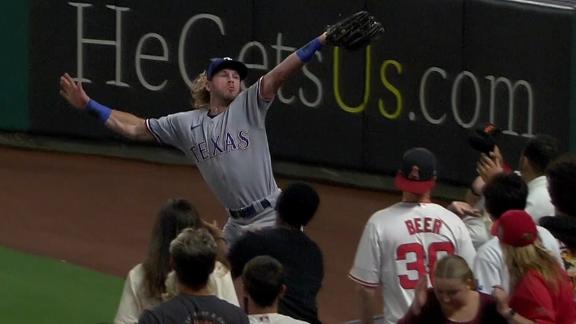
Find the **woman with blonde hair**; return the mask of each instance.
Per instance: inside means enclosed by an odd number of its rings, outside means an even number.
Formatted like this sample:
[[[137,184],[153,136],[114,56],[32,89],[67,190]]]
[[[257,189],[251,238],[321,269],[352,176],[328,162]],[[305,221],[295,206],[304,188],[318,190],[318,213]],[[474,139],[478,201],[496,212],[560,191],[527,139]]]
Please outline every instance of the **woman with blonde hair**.
[[[548,251],[543,248],[537,239],[538,235],[536,225],[530,215],[522,210],[510,210],[503,214],[499,220],[494,224],[494,232],[499,239],[509,271],[511,280],[511,293],[509,297],[501,286],[494,286],[493,296],[498,300],[498,311],[511,323],[541,323],[572,324],[576,322],[576,307],[572,284],[566,273]]]
[[[159,211],[157,220],[152,232],[147,254],[143,262],[131,269],[126,280],[116,316],[113,324],[137,324],[140,315],[145,309],[149,309],[177,295],[178,293],[173,272],[170,265],[170,254],[169,250],[170,244],[183,229],[205,227],[219,244],[222,242],[222,233],[215,233],[217,227],[202,221],[195,207],[189,202],[183,199],[171,199]],[[237,306],[239,305],[236,293],[229,269],[224,265],[225,261],[216,262],[215,268],[208,280],[208,289],[212,294]]]
[[[506,320],[496,311],[496,302],[492,296],[476,291],[476,286],[474,276],[469,266],[462,257],[455,255],[447,255],[438,262],[435,267],[432,280],[433,288],[427,289],[426,275],[417,285],[413,302],[409,311],[398,323],[402,324],[423,323],[464,323],[468,324],[485,323],[506,323]]]

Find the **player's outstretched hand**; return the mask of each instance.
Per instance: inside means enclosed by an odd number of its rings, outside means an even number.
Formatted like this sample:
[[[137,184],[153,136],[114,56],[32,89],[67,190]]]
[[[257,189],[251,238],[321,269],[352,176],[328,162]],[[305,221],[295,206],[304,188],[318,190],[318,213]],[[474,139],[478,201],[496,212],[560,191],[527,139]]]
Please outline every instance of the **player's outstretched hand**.
[[[339,21],[333,25],[329,26],[326,31],[326,44],[334,46],[342,47],[348,50],[356,50],[365,47],[374,39],[381,35],[384,31],[383,25],[366,11],[361,11]]]
[[[79,82],[75,82],[71,76],[67,72],[60,77],[59,85],[60,83],[60,95],[66,99],[68,103],[77,109],[84,110],[90,99],[82,87],[82,84]]]

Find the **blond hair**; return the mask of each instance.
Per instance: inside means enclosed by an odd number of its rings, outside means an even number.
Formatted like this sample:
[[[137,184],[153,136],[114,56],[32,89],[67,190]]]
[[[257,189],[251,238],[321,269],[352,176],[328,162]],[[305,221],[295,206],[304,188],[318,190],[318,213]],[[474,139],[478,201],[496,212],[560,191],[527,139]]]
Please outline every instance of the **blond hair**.
[[[439,260],[436,264],[434,271],[434,278],[451,279],[459,279],[463,282],[469,284],[471,289],[474,290],[476,289],[476,282],[472,271],[466,261],[461,257],[457,255],[447,255]]]
[[[206,71],[204,71],[197,76],[192,82],[190,89],[191,94],[192,98],[191,102],[193,107],[196,109],[205,108],[209,105],[210,101],[210,92],[206,89],[206,85],[208,81]]]
[[[532,244],[522,247],[514,247],[506,244],[502,244],[504,255],[510,274],[512,286],[518,284],[528,271],[533,270],[540,274],[552,290],[557,290],[559,285],[559,279],[561,275],[561,268],[555,258],[542,246],[540,241],[538,240]]]

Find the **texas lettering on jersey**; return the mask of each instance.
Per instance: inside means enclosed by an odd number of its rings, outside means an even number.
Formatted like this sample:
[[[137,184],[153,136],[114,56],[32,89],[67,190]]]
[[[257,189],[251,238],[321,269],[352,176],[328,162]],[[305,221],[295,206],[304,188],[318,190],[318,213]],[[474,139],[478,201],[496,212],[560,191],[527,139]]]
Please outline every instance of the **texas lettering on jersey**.
[[[229,133],[231,132],[226,132],[226,136],[219,136],[216,138],[211,138],[207,141],[199,142],[190,148],[190,150],[195,158],[196,162],[201,162],[223,154],[238,150],[244,150],[248,148],[250,144],[248,133],[246,130],[241,130],[234,134]]]

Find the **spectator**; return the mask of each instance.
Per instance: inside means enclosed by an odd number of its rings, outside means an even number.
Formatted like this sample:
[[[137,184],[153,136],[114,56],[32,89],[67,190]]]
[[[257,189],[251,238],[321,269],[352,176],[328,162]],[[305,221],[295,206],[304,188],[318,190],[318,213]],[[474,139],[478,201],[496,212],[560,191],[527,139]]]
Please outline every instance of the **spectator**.
[[[285,292],[286,288],[284,281],[285,276],[283,266],[275,259],[269,256],[257,256],[248,262],[244,268],[242,275],[242,281],[245,294],[249,301],[247,307],[249,315],[250,324],[305,324],[305,322],[277,313],[279,297]]]
[[[526,199],[528,195],[528,187],[518,174],[511,173],[507,174],[501,173],[494,176],[484,188],[483,193],[485,200],[486,210],[494,221],[498,220],[502,214],[511,209],[524,209],[526,206]],[[473,264],[473,271],[478,281],[478,289],[483,292],[487,293],[491,293],[493,286],[498,285],[502,286],[508,292],[510,288],[510,280],[499,241],[497,237],[493,237],[479,249]],[[560,256],[559,245],[552,235],[545,229],[537,226],[538,236],[543,245],[560,261]]]
[[[528,185],[528,195],[526,207],[526,211],[534,217],[536,222],[542,217],[548,215],[553,215],[554,211],[547,188],[547,180],[545,174],[545,169],[559,154],[558,142],[552,137],[547,135],[539,135],[530,140],[527,144],[520,158],[519,171],[523,179]],[[495,146],[490,155],[482,154],[477,166],[477,170],[480,176],[476,178],[467,193],[465,201],[454,201],[447,208],[461,217],[467,226],[476,249],[492,237],[486,227],[490,222],[484,212],[484,198],[481,193],[484,186],[494,175],[504,171],[508,173],[509,169],[504,163],[499,147]]]
[[[557,140],[550,136],[546,135],[538,135],[530,140],[524,149],[520,158],[519,169],[521,177],[528,184],[528,196],[525,210],[533,217],[536,222],[542,217],[554,214],[554,206],[552,205],[548,189],[547,179],[545,175],[545,171],[547,167],[559,154],[559,149]],[[478,170],[484,181],[489,182],[492,176],[502,171],[502,158],[496,149],[490,156],[482,155],[480,162],[478,164]]]
[[[546,216],[540,219],[540,225],[546,228],[561,242],[562,256],[565,268],[572,280],[576,283],[576,205],[573,198],[576,191],[576,155],[573,153],[566,153],[559,158],[550,165],[547,170],[547,175],[551,200],[556,210],[556,216]]]
[[[402,159],[402,165],[395,179],[395,186],[402,191],[402,201],[372,215],[365,227],[357,249],[356,256],[349,277],[357,283],[362,311],[362,322],[372,323],[374,314],[375,288],[382,286],[385,323],[396,323],[408,310],[412,301],[417,283],[423,277],[428,275],[428,269],[433,269],[435,260],[446,254],[458,254],[471,263],[475,253],[469,234],[463,222],[458,216],[442,207],[431,202],[430,195],[436,180],[436,158],[430,151],[424,148],[414,148],[405,152]]]
[[[276,227],[247,233],[230,248],[229,257],[233,279],[239,277],[248,261],[259,255],[268,255],[278,260],[284,267],[286,271],[286,292],[280,299],[278,307],[278,313],[311,323],[319,323],[316,297],[321,287],[324,274],[322,253],[317,244],[308,237],[302,230],[312,219],[319,205],[319,198],[317,193],[311,186],[301,183],[294,183],[289,186],[281,193],[276,206],[278,215]]]
[[[217,251],[217,245],[214,239],[206,229],[197,229],[187,228],[170,243],[171,262],[175,271],[180,293],[176,296],[169,300],[143,312],[138,323],[143,324],[171,324],[194,323],[232,323],[236,324],[249,323],[247,316],[240,308],[216,297],[208,289],[208,278],[214,270]]]
[[[114,322],[116,324],[130,324],[137,323],[139,317],[144,309],[148,309],[172,297],[176,294],[171,273],[169,247],[170,243],[184,228],[200,228],[201,220],[195,208],[188,201],[181,199],[174,199],[167,202],[159,212],[155,225],[153,229],[147,255],[144,261],[131,269],[125,282],[124,288]],[[208,288],[211,293],[238,306],[238,301],[232,279],[228,268],[221,263],[217,261],[213,272],[208,278]]]
[[[574,299],[573,286],[566,273],[551,254],[541,246],[537,239],[538,231],[532,217],[526,212],[522,210],[510,210],[503,214],[495,224],[495,230],[502,246],[512,285],[510,299],[502,286],[496,286],[493,293],[498,302],[498,311],[511,323],[539,323],[572,324],[576,322],[576,306]]]
[[[476,291],[476,284],[472,271],[464,259],[458,256],[444,256],[436,265],[434,272],[433,288],[427,289],[427,279],[423,277],[416,288],[415,297],[408,313],[397,323],[402,324],[435,323],[439,324],[448,323],[461,323],[474,324],[487,323],[496,324],[500,323],[505,324],[506,320],[497,312],[495,299],[490,295]]]

